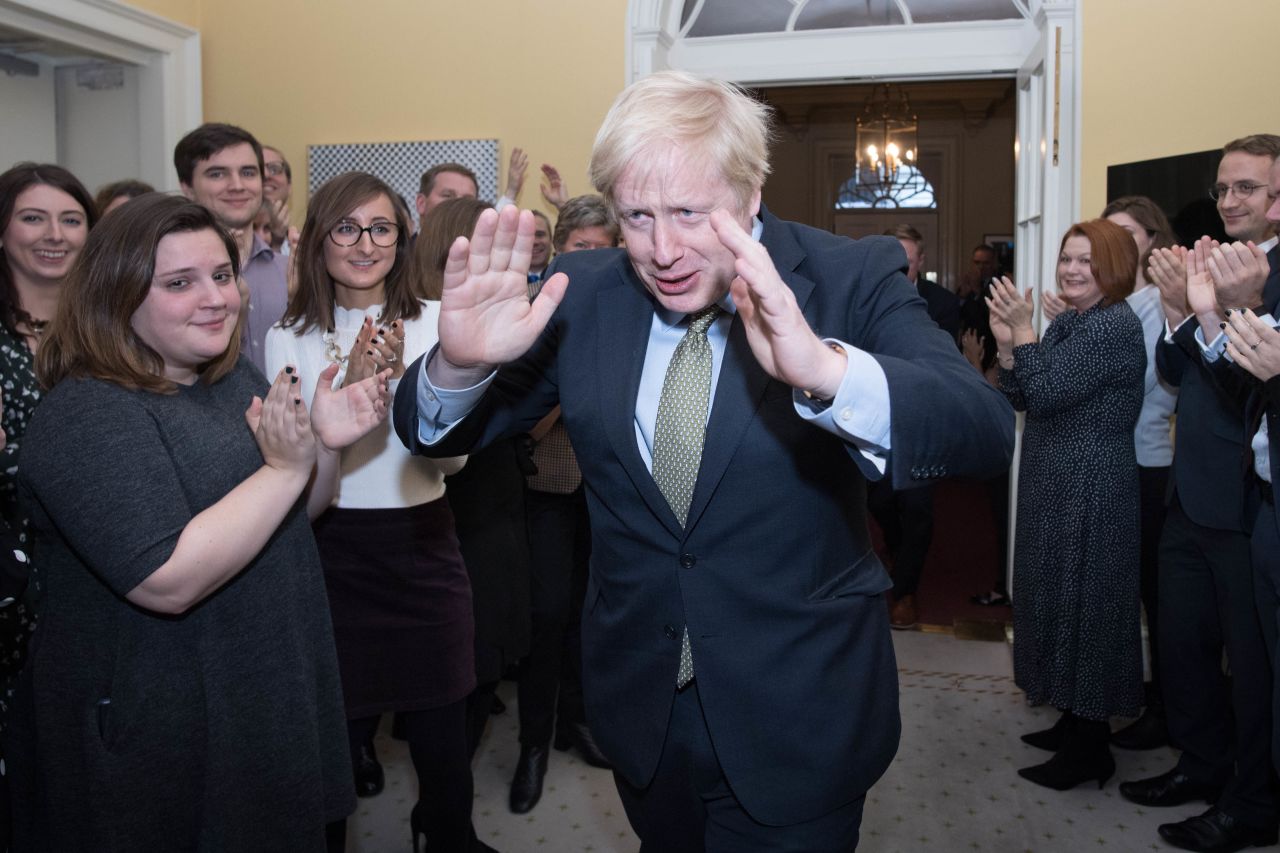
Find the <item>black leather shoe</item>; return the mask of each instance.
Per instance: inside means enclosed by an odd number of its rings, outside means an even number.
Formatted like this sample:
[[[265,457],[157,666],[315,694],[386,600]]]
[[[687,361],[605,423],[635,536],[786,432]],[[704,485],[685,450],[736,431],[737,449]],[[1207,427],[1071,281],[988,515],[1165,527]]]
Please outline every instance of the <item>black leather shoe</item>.
[[[371,797],[380,794],[384,788],[385,779],[383,767],[378,760],[372,744],[368,743],[361,746],[360,750],[354,765],[354,779],[356,792],[359,797]]]
[[[1148,706],[1137,721],[1113,733],[1110,742],[1116,747],[1129,750],[1149,750],[1168,745],[1168,733],[1163,712]]]
[[[1221,793],[1221,787],[1196,781],[1174,769],[1158,776],[1136,781],[1121,783],[1119,789],[1122,796],[1131,802],[1150,807],[1169,807],[1176,806],[1197,800],[1202,800],[1211,804],[1215,802]]]
[[[584,723],[567,724],[558,730],[553,744],[558,751],[566,751],[575,746],[585,762],[591,766],[606,769],[612,769],[612,764],[603,754],[594,740],[588,726]]]
[[[1276,826],[1261,828],[1243,825],[1229,815],[1213,807],[1204,813],[1179,822],[1160,825],[1157,830],[1164,840],[1176,847],[1201,853],[1232,853],[1251,847],[1276,845],[1278,835]]]
[[[520,754],[510,790],[509,806],[512,813],[521,814],[529,812],[537,803],[541,797],[548,759],[548,748],[544,746],[536,746],[522,745]]]

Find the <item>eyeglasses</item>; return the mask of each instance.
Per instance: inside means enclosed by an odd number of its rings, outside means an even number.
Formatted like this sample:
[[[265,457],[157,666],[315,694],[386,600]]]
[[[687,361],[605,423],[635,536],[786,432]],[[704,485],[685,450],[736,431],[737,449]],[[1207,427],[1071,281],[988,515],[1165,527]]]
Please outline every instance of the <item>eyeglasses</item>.
[[[264,164],[264,169],[265,173],[274,177],[285,175],[287,171],[285,164],[281,162],[268,162]]]
[[[387,222],[375,222],[372,226],[362,227],[352,221],[341,221],[330,230],[328,235],[332,242],[341,247],[348,247],[353,246],[360,242],[364,233],[368,233],[374,245],[385,248],[395,246],[398,238],[399,228],[395,223]]]
[[[1265,187],[1265,184],[1245,181],[1240,181],[1230,185],[1219,183],[1209,188],[1209,194],[1212,199],[1219,200],[1226,196],[1228,192],[1232,192],[1239,200],[1247,199],[1257,190]]]

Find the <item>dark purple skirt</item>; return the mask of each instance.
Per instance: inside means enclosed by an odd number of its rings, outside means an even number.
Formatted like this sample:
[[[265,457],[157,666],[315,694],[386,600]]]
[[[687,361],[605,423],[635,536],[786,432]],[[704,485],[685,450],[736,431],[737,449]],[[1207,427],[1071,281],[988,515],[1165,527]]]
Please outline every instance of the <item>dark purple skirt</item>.
[[[446,498],[413,507],[385,509],[329,509],[314,525],[329,598],[347,716],[351,720],[391,711],[417,710],[445,706],[468,695],[475,688],[474,629],[471,588],[455,534],[453,517]]]

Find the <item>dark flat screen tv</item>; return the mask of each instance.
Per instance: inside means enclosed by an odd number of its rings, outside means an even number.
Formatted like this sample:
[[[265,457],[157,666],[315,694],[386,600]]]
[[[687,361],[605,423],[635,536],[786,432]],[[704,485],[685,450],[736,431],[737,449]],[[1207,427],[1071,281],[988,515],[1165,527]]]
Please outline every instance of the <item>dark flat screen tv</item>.
[[[1214,202],[1207,193],[1216,180],[1217,169],[1222,153],[1220,148],[1174,156],[1109,166],[1107,170],[1107,201],[1128,195],[1146,195],[1157,203],[1168,216],[1181,245],[1189,246],[1201,236],[1208,235],[1220,241],[1228,240]]]

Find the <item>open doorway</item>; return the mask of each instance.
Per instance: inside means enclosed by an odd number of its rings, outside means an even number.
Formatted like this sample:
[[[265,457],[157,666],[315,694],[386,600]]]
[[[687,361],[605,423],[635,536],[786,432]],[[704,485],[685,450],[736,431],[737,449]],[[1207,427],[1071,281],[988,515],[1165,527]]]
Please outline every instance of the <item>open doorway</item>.
[[[1079,4],[1076,0],[749,0],[629,0],[628,82],[657,70],[672,68],[707,74],[766,91],[779,87],[853,85],[891,81],[899,84],[944,81],[1012,81],[1014,108],[1012,233],[1001,232],[1015,248],[1014,280],[1038,291],[1053,284],[1057,237],[1079,216],[1078,160],[1080,119]],[[965,240],[947,233],[941,214],[937,220],[947,268],[940,275],[954,280]],[[1020,423],[1008,493],[1016,495],[1017,463],[1021,440]],[[808,168],[817,172],[828,167],[811,157]],[[1010,558],[1005,558],[1006,577],[1011,573]],[[1010,518],[1016,518],[1016,506],[1009,506]],[[1011,523],[1006,544],[1014,537]]]

